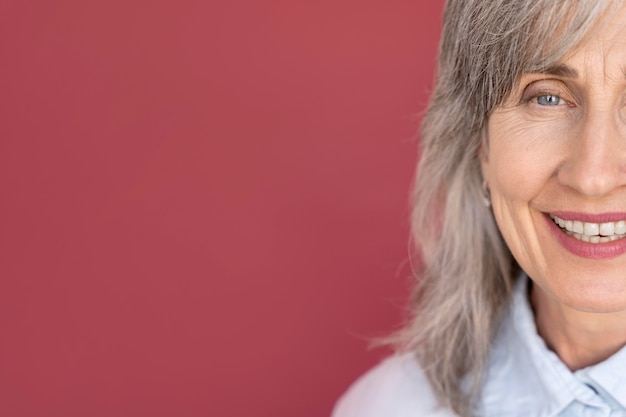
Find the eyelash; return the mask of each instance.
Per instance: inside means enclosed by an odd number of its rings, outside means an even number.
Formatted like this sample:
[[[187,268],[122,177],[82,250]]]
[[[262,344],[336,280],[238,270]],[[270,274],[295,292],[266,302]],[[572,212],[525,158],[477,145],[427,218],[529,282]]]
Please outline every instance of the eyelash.
[[[520,104],[534,107],[536,111],[553,111],[559,109],[563,109],[574,106],[575,102],[571,100],[572,96],[568,92],[567,88],[561,80],[557,79],[543,79],[539,80],[533,80],[525,86],[522,95]]]
[[[522,100],[523,103],[527,105],[536,106],[540,109],[545,109],[549,107],[557,108],[558,107],[563,108],[564,105],[571,106],[572,103],[567,100],[563,98],[563,95],[554,91],[545,91],[537,90],[533,91],[527,91]],[[552,100],[556,100],[556,103],[552,102],[545,101],[549,99]],[[545,100],[542,104],[541,100]]]

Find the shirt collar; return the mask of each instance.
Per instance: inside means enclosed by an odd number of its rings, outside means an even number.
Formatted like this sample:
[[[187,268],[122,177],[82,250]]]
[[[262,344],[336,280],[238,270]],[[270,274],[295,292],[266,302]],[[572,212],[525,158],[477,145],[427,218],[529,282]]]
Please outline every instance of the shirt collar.
[[[541,391],[544,397],[549,397],[549,399],[544,399],[543,404],[537,404],[542,416],[556,416],[581,394],[579,383],[574,379],[572,374],[556,354],[547,347],[537,330],[533,312],[529,300],[529,293],[530,281],[524,273],[518,280],[514,291],[511,310],[507,319],[510,320],[509,324],[512,328],[511,337],[505,342],[509,350],[522,350],[518,354],[519,361],[516,365],[528,368],[528,374],[534,375],[538,383],[531,388]]]
[[[626,346],[604,361],[595,365],[577,371],[573,374],[580,380],[586,380],[594,387],[601,392],[602,395],[609,396],[609,400],[617,402],[619,406],[626,409]]]
[[[533,314],[528,298],[529,279],[522,274],[515,287],[512,302],[506,314],[493,344],[482,398],[484,415],[489,416],[516,415],[530,415],[540,417],[553,417],[558,415],[575,400],[592,405],[602,403],[594,391],[574,375],[558,357],[555,353],[550,350],[537,332]],[[595,371],[587,374],[603,386],[610,384],[599,382],[603,378],[608,378],[603,371]],[[614,387],[620,386],[622,393],[626,395],[626,383],[616,384],[616,375],[611,381]]]
[[[560,406],[554,410],[561,409],[574,399],[587,404],[595,404],[599,402],[596,392],[609,404],[617,402],[621,408],[626,408],[626,346],[604,361],[597,364],[572,373],[560,359],[557,354],[549,349],[538,333],[528,295],[530,280],[524,275],[519,280],[515,289],[513,304],[513,323],[521,340],[525,344],[545,387],[553,397],[558,399]]]

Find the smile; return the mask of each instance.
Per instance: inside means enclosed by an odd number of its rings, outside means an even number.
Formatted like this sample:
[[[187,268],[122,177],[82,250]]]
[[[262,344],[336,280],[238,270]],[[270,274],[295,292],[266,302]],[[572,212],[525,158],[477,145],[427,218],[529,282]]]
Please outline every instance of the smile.
[[[557,225],[567,234],[581,241],[592,243],[604,243],[617,240],[626,237],[626,221],[622,220],[617,222],[595,223],[587,222],[576,220],[565,220],[551,214],[550,217],[556,225]]]

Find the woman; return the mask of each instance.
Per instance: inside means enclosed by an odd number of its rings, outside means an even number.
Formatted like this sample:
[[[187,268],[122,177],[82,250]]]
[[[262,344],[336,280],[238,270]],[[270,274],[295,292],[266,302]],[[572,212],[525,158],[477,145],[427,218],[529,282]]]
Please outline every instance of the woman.
[[[422,126],[421,157],[416,184],[413,230],[423,260],[414,301],[415,317],[400,336],[402,352],[379,365],[359,380],[337,404],[334,417],[403,416],[626,416],[626,289],[626,30],[626,2],[606,0],[447,0],[435,90]]]

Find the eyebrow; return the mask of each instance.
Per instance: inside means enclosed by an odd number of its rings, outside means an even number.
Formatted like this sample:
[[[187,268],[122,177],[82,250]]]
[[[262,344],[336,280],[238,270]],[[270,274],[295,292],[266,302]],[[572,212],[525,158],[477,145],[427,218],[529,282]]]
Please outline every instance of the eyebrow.
[[[564,64],[559,64],[554,66],[546,68],[538,73],[549,75],[557,76],[567,78],[578,78],[578,72],[574,69]]]

